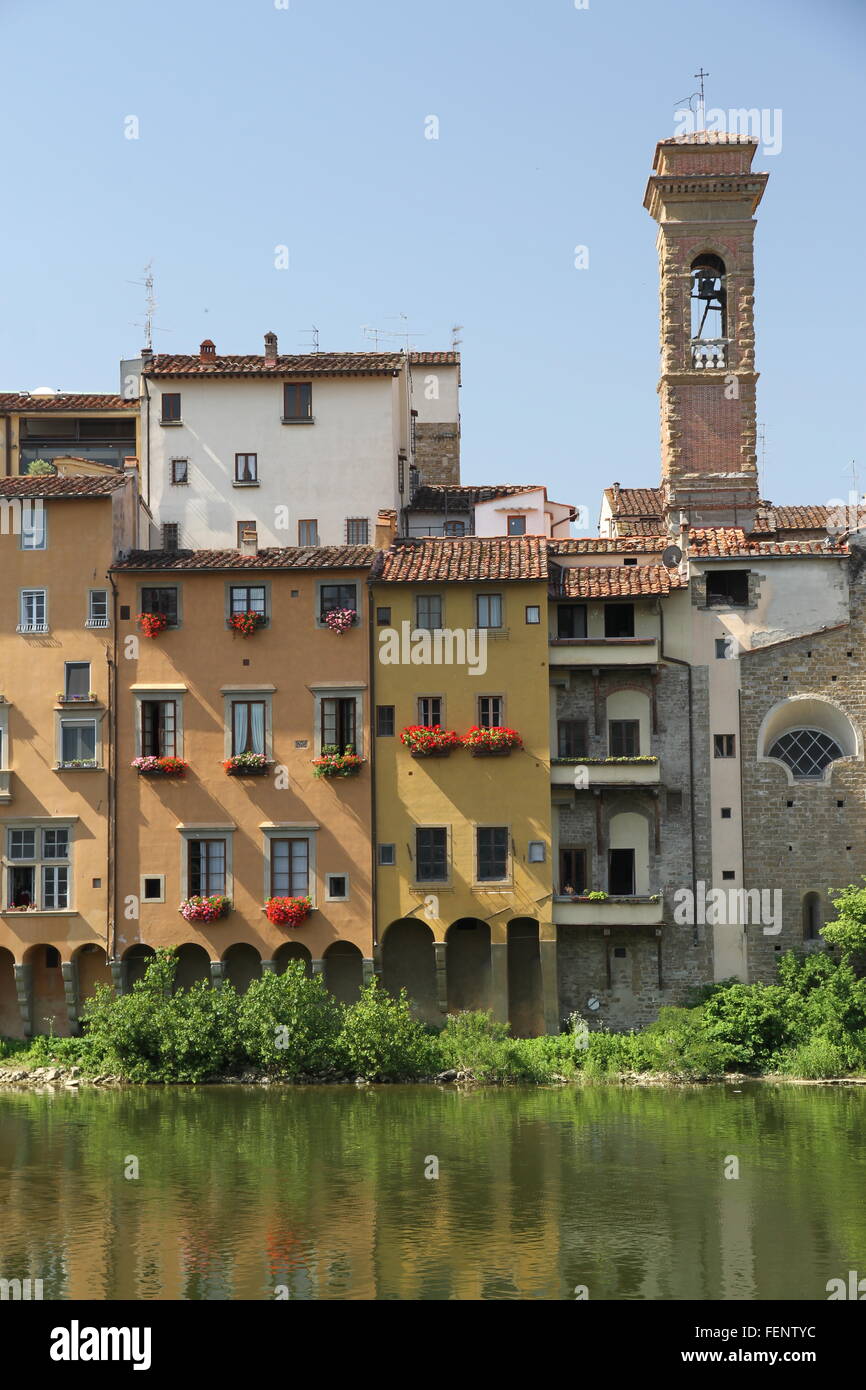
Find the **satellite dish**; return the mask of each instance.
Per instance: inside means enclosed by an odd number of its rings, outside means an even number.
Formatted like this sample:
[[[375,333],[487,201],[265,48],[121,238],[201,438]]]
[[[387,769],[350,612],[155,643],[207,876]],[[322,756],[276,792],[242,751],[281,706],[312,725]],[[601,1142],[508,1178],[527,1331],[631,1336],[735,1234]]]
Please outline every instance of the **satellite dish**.
[[[662,557],[663,565],[668,568],[674,568],[678,566],[682,559],[682,550],[676,545],[670,545],[664,551]]]

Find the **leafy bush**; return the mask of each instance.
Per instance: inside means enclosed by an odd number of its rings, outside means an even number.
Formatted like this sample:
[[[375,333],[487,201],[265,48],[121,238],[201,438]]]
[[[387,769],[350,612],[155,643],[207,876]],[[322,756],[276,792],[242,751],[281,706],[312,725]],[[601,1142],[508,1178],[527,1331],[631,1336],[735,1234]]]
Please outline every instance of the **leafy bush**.
[[[342,1010],[327,990],[321,976],[307,977],[301,960],[289,961],[285,974],[266,973],[259,981],[254,981],[240,1001],[238,1012],[238,1035],[245,1055],[251,1063],[271,1075],[289,1079],[326,1074],[334,1070],[337,1059],[337,1044],[342,1023]]]
[[[859,888],[852,883],[831,901],[838,914],[836,922],[826,924],[820,933],[828,943],[839,948],[845,961],[855,954],[860,955],[866,951],[866,888]],[[866,876],[862,880],[866,884]]]
[[[391,998],[374,979],[363,990],[357,1002],[344,1010],[337,1045],[339,1071],[373,1080],[411,1080],[430,1075],[436,1068],[436,1056],[434,1040],[426,1029],[412,1017],[406,991],[402,989],[398,999]]]

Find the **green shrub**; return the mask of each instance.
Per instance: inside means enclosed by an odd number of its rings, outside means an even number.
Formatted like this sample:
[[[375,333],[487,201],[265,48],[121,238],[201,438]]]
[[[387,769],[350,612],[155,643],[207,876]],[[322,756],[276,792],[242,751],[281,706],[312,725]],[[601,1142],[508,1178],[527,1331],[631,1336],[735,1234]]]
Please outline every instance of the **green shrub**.
[[[266,973],[261,980],[254,981],[240,1001],[238,1013],[239,1039],[245,1055],[251,1063],[271,1075],[288,1079],[331,1073],[335,1069],[343,1011],[327,990],[321,976],[307,977],[302,961],[290,961],[284,974]]]
[[[430,1075],[436,1068],[435,1041],[424,1027],[412,1017],[406,991],[402,989],[398,999],[394,999],[373,979],[361,994],[359,1000],[344,1010],[341,1029],[337,1041],[338,1071],[372,1080],[411,1080]]]
[[[844,1050],[824,1036],[816,1036],[806,1042],[801,1043],[782,1054],[779,1064],[779,1069],[782,1074],[808,1079],[824,1079],[842,1076],[849,1070],[848,1058]]]

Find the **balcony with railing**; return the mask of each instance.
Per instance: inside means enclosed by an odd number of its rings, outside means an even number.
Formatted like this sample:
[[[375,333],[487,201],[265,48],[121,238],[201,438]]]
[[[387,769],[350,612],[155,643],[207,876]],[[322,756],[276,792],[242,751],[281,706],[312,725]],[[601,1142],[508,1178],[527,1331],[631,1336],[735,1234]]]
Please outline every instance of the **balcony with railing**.
[[[659,662],[659,637],[640,637],[550,638],[550,666],[567,667],[623,666],[631,667],[654,666]]]
[[[579,925],[596,928],[661,926],[664,918],[664,903],[659,895],[607,895],[593,899],[579,896],[566,896],[559,894],[553,898],[553,920],[556,925]]]

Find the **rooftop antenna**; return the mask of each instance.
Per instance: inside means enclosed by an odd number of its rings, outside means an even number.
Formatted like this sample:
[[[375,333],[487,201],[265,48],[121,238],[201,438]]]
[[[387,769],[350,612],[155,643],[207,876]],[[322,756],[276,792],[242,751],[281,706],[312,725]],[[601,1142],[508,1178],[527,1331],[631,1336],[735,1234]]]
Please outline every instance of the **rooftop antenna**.
[[[700,90],[687,97],[679,100],[676,104],[678,109],[682,108],[684,102],[688,103],[689,109],[696,114],[696,129],[701,131],[705,130],[705,104],[704,79],[710,75],[701,68],[699,72],[693,75],[700,81]]]
[[[464,326],[459,324],[452,326],[451,330],[452,336],[452,340],[451,344],[452,350],[456,350],[462,344],[462,339],[458,336],[463,330]]]
[[[154,279],[151,259],[144,268],[145,280],[126,282],[132,284],[143,285],[145,289],[145,305],[146,313],[144,322],[136,322],[133,326],[144,328],[145,339],[144,346],[147,351],[152,352],[153,346],[154,313],[157,306],[154,291]],[[163,332],[172,330],[158,329]]]
[[[308,348],[312,346],[313,353],[318,354],[320,350],[319,343],[319,331],[316,325],[312,325],[310,329],[303,331],[312,336],[312,344],[303,344],[301,345]]]
[[[388,321],[394,321],[394,317],[399,317],[407,327],[399,331],[390,331],[367,325],[362,325],[362,332],[366,338],[374,343],[374,350],[378,351],[380,338],[402,343],[403,349],[408,353],[414,345],[414,339],[420,336],[428,336],[424,333],[419,334],[412,332],[409,327],[407,315],[402,313],[398,316],[394,316]]]

